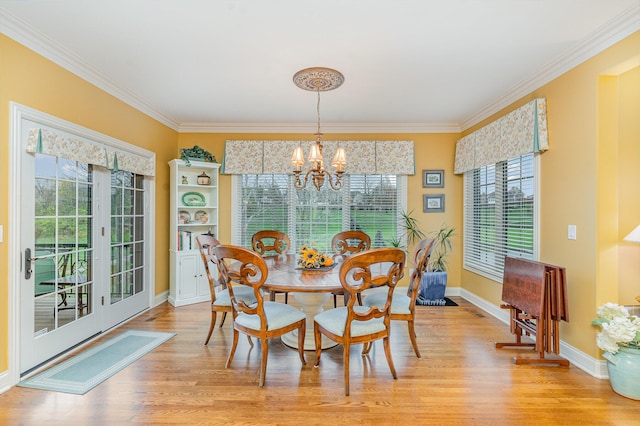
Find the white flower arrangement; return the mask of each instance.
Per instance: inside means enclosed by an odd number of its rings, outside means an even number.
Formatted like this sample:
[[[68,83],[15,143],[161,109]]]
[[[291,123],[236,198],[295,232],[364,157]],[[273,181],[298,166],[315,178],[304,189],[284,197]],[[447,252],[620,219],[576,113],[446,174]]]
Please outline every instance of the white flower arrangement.
[[[597,312],[598,318],[591,323],[601,327],[601,332],[597,334],[596,342],[599,348],[605,351],[613,354],[617,353],[620,347],[626,347],[636,349],[640,349],[640,318],[636,316],[631,316],[626,307],[613,303],[607,303],[598,308]]]

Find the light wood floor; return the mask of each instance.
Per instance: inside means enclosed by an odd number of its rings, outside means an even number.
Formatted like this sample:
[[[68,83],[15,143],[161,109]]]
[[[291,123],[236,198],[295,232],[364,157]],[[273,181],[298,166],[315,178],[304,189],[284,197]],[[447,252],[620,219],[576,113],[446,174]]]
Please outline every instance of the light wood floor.
[[[399,378],[394,382],[387,367],[381,343],[376,343],[369,357],[362,358],[357,345],[351,356],[351,396],[344,397],[342,347],[324,351],[319,368],[314,368],[312,352],[307,352],[307,366],[301,366],[296,351],[286,347],[277,339],[271,342],[265,388],[257,387],[260,352],[258,344],[251,351],[245,337],[241,338],[232,367],[224,369],[232,334],[229,323],[215,330],[208,347],[202,345],[209,322],[208,303],[174,308],[166,303],[143,314],[97,341],[111,337],[123,329],[176,331],[176,336],[83,396],[16,387],[0,395],[0,424],[48,425],[121,424],[364,424],[497,424],[640,425],[640,403],[614,394],[608,381],[594,378],[575,367],[515,366],[511,360],[517,349],[494,349],[493,342],[512,340],[507,326],[460,298],[454,298],[460,307],[419,307],[417,328],[418,340],[423,357],[417,360],[411,349],[404,323],[394,325],[392,337],[393,357]]]

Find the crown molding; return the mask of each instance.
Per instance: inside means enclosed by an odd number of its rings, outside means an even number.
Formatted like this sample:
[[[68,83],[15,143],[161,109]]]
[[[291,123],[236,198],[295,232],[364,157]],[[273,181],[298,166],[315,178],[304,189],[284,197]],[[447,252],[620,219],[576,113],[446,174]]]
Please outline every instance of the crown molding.
[[[577,45],[547,65],[535,74],[510,90],[503,96],[488,104],[474,115],[461,122],[460,126],[463,131],[501,110],[568,71],[623,39],[640,30],[640,2],[639,2],[591,34]]]
[[[0,32],[11,38],[49,60],[101,89],[134,108],[174,130],[178,130],[178,124],[147,103],[132,92],[122,88],[89,65],[71,51],[55,43],[23,21],[0,7]]]
[[[178,128],[178,133],[314,133],[317,129],[316,124],[308,123],[214,123],[182,122]],[[458,123],[339,123],[327,123],[322,125],[321,131],[326,134],[331,133],[462,133]]]

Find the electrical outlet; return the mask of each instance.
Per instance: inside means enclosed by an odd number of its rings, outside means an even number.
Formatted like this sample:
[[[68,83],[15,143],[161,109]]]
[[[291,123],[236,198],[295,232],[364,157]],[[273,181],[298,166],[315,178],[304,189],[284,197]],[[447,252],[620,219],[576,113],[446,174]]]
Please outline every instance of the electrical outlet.
[[[571,240],[576,240],[577,238],[576,229],[576,225],[568,225],[568,239]]]

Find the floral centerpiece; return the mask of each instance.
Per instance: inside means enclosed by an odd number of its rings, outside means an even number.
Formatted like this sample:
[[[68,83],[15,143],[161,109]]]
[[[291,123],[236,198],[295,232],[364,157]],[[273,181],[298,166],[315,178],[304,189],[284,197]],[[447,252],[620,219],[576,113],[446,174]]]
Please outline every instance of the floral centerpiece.
[[[620,347],[640,349],[640,318],[636,316],[631,316],[626,307],[613,303],[607,303],[598,308],[597,312],[598,318],[591,323],[601,327],[601,331],[597,336],[596,342],[599,348],[605,351],[613,354],[617,353]]]
[[[316,269],[333,266],[334,263],[333,258],[325,254],[310,246],[305,244],[301,246],[299,252],[300,256],[298,259],[298,265],[303,268],[308,269]]]

